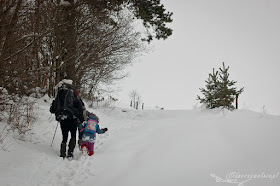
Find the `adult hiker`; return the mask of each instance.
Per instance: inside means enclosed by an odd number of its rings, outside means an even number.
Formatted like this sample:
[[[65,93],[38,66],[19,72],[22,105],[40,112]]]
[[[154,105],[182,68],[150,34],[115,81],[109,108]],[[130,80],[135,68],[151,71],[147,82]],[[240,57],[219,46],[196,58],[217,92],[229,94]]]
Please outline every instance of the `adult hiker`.
[[[71,133],[71,137],[68,146],[68,150],[67,157],[73,157],[73,154],[76,143],[76,135],[77,129],[78,119],[82,122],[84,121],[83,116],[83,111],[82,106],[76,95],[74,94],[74,90],[72,84],[72,80],[66,79],[64,79],[58,83],[55,88],[55,99],[52,103],[50,110],[51,113],[55,113],[56,119],[56,120],[60,122],[60,124],[62,132],[63,139],[62,140],[60,151],[60,157],[66,158],[66,149],[68,138],[69,131]]]

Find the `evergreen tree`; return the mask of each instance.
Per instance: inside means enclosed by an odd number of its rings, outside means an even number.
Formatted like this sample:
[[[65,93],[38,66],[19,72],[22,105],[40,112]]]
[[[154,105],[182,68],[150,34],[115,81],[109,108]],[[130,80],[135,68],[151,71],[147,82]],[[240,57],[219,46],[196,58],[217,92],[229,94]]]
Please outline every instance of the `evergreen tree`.
[[[234,107],[232,104],[234,101],[237,95],[241,94],[243,92],[244,88],[239,89],[238,92],[236,87],[232,87],[236,84],[236,81],[229,80],[229,75],[228,71],[229,69],[229,65],[226,69],[224,63],[223,64],[223,68],[219,68],[220,72],[219,73],[219,98],[218,102],[220,107],[231,109],[234,109]]]
[[[211,74],[209,74],[208,80],[204,81],[206,82],[206,88],[200,88],[201,91],[204,96],[204,98],[202,98],[199,96],[198,95],[198,100],[200,100],[200,102],[205,104],[207,109],[208,108],[211,109],[217,107],[217,96],[218,78],[218,74],[217,70],[216,73],[214,67],[213,69],[213,73]]]
[[[208,81],[204,81],[208,84],[206,84],[206,88],[200,88],[201,91],[204,96],[202,99],[199,95],[197,99],[202,103],[206,105],[206,108],[210,108],[210,109],[214,108],[221,107],[229,109],[234,109],[233,103],[236,97],[237,98],[244,90],[244,88],[239,89],[238,91],[236,87],[232,87],[236,84],[236,81],[229,80],[229,72],[228,74],[229,67],[225,68],[224,62],[223,64],[223,68],[219,68],[219,71],[215,71],[213,68],[213,73],[209,75]]]

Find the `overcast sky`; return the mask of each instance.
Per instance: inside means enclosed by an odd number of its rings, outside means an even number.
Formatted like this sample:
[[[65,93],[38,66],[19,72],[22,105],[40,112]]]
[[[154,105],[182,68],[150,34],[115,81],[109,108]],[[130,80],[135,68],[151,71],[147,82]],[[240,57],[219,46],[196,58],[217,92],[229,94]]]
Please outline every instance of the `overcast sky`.
[[[173,12],[173,23],[169,25],[174,31],[172,36],[166,40],[153,42],[154,51],[138,59],[132,68],[129,68],[130,76],[119,85],[123,87],[123,91],[120,94],[120,99],[124,101],[128,99],[128,95],[131,90],[137,89],[141,95],[145,104],[151,106],[159,106],[168,109],[191,109],[198,102],[196,99],[200,88],[205,86],[205,82],[214,67],[217,69],[222,66],[222,61],[229,67],[230,79],[238,81],[236,85],[239,88],[244,87],[245,91],[240,95],[239,102],[240,108],[245,108],[258,111],[261,111],[264,104],[268,113],[273,114],[280,114],[280,0],[274,0],[162,0],[161,2],[165,5],[166,9]]]

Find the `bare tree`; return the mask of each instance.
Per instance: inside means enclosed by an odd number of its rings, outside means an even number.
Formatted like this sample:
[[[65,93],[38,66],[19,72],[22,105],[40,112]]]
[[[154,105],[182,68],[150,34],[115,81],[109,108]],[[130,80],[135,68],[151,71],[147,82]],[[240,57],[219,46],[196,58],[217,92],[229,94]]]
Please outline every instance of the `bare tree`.
[[[137,90],[132,90],[129,94],[129,96],[132,102],[132,107],[136,109],[138,109],[139,105],[141,104],[142,100],[141,96]]]
[[[101,84],[110,84],[116,80],[124,78],[127,75],[122,73],[124,68],[131,63],[135,57],[141,50],[140,34],[133,31],[133,28],[131,24],[132,18],[128,18],[123,15],[118,14],[114,16],[116,24],[115,25],[100,23],[98,27],[92,27],[92,29],[88,30],[88,33],[84,35],[80,35],[79,47],[79,59],[76,73],[78,82],[75,84],[82,84],[84,88],[88,89],[90,94],[94,93],[95,90],[98,90],[98,86]],[[95,24],[96,20],[91,23]]]
[[[0,1],[0,9],[1,13],[0,26],[0,42],[1,40],[0,56],[1,66],[0,85],[6,88],[10,93],[25,94],[29,94],[31,89],[35,87],[45,87],[47,83],[46,75],[48,71],[48,66],[47,53],[44,49],[46,45],[46,36],[51,33],[51,31],[47,23],[47,18],[42,15],[43,13],[47,14],[49,7],[46,3],[42,3],[42,0],[27,1],[25,0],[15,0],[11,1]]]
[[[77,88],[82,88],[92,95],[100,86],[109,84],[126,76],[123,70],[127,65],[131,64],[134,58],[138,55],[142,48],[141,43],[140,33],[136,32],[132,24],[135,18],[142,19],[145,27],[155,31],[153,36],[151,35],[145,39],[149,42],[154,38],[166,38],[173,32],[164,24],[172,21],[171,17],[172,13],[166,12],[163,6],[160,2],[155,0],[149,1],[107,0],[109,1],[97,0],[95,1],[89,0],[0,0],[0,60],[1,64],[0,75],[0,86],[5,87],[10,93],[25,94],[30,94],[32,89],[36,87],[44,88],[48,89],[49,95],[52,95],[53,87],[62,79],[66,77],[73,79]]]

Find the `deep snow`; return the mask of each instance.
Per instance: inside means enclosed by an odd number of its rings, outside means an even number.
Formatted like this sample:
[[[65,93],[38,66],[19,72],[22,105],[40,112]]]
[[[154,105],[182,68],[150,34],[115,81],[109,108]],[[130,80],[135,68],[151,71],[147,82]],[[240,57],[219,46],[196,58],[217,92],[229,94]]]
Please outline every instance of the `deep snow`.
[[[37,101],[37,105],[39,118],[30,136],[26,137],[25,141],[21,141],[9,135],[1,145],[0,156],[0,185],[24,185],[29,186],[36,185],[55,185],[72,186],[76,185],[85,186],[89,185],[106,186],[168,186],[172,185],[179,186],[233,185],[272,186],[280,185],[280,152],[279,148],[280,134],[280,116],[273,116],[262,113],[258,113],[247,110],[237,110],[232,112],[217,110],[191,110],[171,111],[157,110],[137,111],[127,108],[112,108],[88,109],[100,116],[100,127],[108,127],[109,131],[102,135],[98,135],[95,147],[95,153],[93,157],[82,156],[80,151],[76,148],[74,160],[70,161],[59,157],[59,149],[62,137],[60,128],[58,128],[54,141],[53,147],[50,146],[57,122],[49,112],[50,99],[46,97]]]

